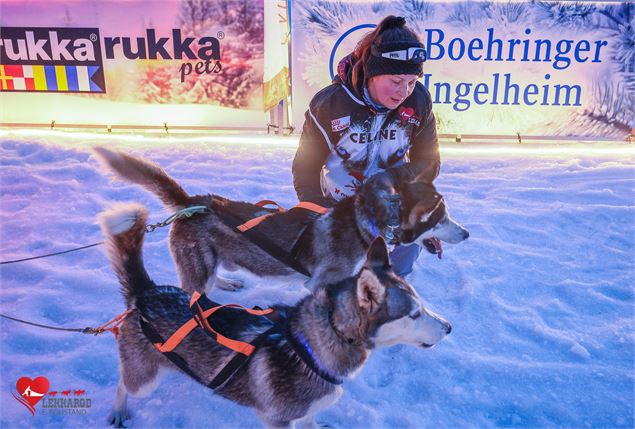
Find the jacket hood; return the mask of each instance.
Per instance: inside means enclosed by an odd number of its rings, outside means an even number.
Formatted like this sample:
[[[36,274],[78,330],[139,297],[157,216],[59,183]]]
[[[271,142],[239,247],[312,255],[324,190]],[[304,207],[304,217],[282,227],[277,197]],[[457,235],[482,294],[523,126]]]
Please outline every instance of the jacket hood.
[[[357,58],[355,57],[354,53],[350,53],[344,57],[340,60],[337,66],[337,73],[333,79],[333,83],[347,86],[358,98],[362,99],[362,88],[355,88],[352,83],[352,72],[354,64],[357,62]]]

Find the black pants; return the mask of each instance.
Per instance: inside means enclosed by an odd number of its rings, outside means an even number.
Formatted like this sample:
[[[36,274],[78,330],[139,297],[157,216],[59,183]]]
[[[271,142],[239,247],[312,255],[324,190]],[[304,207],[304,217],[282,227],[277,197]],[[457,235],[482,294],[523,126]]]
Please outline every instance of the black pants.
[[[407,245],[399,245],[390,253],[390,257],[393,267],[394,272],[400,276],[404,277],[412,272],[414,263],[417,259],[421,250],[420,246],[414,243]]]

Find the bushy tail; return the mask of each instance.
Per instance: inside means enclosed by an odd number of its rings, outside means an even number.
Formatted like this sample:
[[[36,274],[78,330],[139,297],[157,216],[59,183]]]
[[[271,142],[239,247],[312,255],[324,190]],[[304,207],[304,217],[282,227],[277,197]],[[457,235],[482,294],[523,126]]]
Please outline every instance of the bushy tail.
[[[164,204],[169,208],[175,211],[187,207],[189,204],[190,197],[175,180],[168,175],[162,168],[155,163],[101,147],[94,147],[93,152],[97,158],[106,169],[116,174],[123,179],[142,186],[149,191],[157,195]]]
[[[154,283],[149,277],[143,264],[142,249],[145,233],[145,229],[147,218],[147,209],[139,204],[119,204],[99,214],[99,222],[105,238],[105,242],[109,259],[122,287],[122,293],[129,309],[133,304],[135,296],[150,288],[154,287]]]

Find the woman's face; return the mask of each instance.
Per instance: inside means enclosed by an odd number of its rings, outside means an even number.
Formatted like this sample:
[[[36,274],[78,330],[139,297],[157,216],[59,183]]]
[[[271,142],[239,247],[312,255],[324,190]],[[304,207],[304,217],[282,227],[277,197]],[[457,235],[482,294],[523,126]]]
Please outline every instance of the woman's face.
[[[369,79],[368,84],[368,90],[371,97],[374,101],[390,109],[395,109],[411,94],[415,86],[418,75],[379,75]]]

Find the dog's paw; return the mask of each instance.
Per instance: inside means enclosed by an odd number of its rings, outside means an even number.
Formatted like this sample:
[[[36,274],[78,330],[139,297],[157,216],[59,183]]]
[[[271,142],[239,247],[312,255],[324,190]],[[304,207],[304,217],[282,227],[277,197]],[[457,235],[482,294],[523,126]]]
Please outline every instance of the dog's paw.
[[[130,416],[126,408],[122,410],[113,411],[108,417],[108,423],[116,428],[126,428],[123,421],[130,420]]]
[[[214,283],[214,286],[229,291],[236,291],[244,287],[243,281],[238,279],[228,279],[217,276]]]

